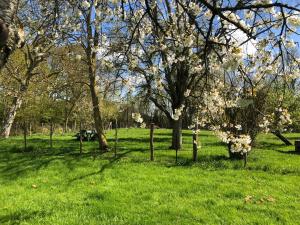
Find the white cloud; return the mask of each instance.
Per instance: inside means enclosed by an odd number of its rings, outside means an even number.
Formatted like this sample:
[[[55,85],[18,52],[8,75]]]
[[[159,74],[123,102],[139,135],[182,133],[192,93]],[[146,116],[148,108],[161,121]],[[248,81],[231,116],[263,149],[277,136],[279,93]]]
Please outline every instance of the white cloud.
[[[253,55],[255,54],[257,50],[256,45],[257,41],[253,40],[254,39],[249,39],[249,38],[246,33],[245,33],[241,30],[236,28],[234,25],[230,25],[230,29],[234,30],[233,31],[231,34],[231,38],[236,41],[238,45],[242,45],[243,49],[243,54],[246,55]]]

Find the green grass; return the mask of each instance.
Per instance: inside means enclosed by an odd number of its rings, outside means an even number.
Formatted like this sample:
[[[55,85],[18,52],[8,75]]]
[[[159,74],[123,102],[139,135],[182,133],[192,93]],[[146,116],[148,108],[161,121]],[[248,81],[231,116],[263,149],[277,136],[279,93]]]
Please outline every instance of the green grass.
[[[202,147],[199,153],[199,163],[191,163],[192,154],[191,135],[190,131],[184,131],[184,148],[179,154],[179,161],[175,165],[175,152],[168,149],[170,142],[170,130],[155,130],[155,162],[149,162],[148,130],[140,129],[121,129],[117,159],[113,157],[113,152],[93,157],[98,143],[84,143],[84,154],[79,155],[79,144],[70,136],[55,136],[53,150],[49,149],[47,136],[30,136],[28,152],[22,153],[22,137],[14,137],[8,140],[0,140],[0,224],[45,224],[49,225],[72,224],[122,224],[126,225],[141,224],[254,224],[300,224],[300,155],[294,154],[293,147],[286,147],[273,135],[261,135],[258,140],[258,144],[249,157],[248,166],[244,169],[242,161],[229,161],[226,148],[208,131],[201,132]],[[288,134],[289,139],[294,141],[300,134]],[[113,133],[108,133],[110,144],[113,145]],[[246,196],[253,196],[250,201],[245,202]]]

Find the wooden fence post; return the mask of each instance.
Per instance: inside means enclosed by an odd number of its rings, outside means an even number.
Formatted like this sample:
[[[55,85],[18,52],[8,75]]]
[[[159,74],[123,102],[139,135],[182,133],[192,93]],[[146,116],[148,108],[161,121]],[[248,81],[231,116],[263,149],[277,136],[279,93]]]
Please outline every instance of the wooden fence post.
[[[32,136],[32,123],[30,121],[29,126],[29,136]]]
[[[248,166],[247,165],[247,162],[248,154],[247,151],[244,155],[244,167]]]
[[[51,121],[50,124],[50,145],[51,151],[53,148],[53,127],[54,129],[53,125],[53,121]]]
[[[295,143],[295,151],[299,153],[300,153],[300,141],[298,140],[296,140]]]
[[[25,121],[23,125],[24,139],[24,152],[26,152],[27,148],[27,124]]]
[[[196,123],[193,133],[193,161],[196,162],[198,158],[198,123]]]
[[[115,139],[114,152],[116,158],[117,156],[117,150],[118,136],[118,122],[116,118],[115,121]]]
[[[83,143],[82,132],[81,133],[82,127],[82,119],[80,119],[80,129],[79,133],[80,137],[80,154],[82,154],[82,147]]]
[[[150,160],[153,161],[154,161],[154,123],[151,123],[150,126]]]

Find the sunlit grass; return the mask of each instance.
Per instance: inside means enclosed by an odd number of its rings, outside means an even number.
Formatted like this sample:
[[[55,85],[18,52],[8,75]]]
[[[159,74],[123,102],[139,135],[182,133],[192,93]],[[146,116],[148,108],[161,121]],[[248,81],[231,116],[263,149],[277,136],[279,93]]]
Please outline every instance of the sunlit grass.
[[[294,153],[293,146],[286,147],[273,135],[260,135],[257,146],[250,155],[247,168],[243,168],[243,161],[229,161],[227,150],[210,132],[203,131],[200,138],[202,147],[199,153],[199,163],[192,163],[192,133],[184,130],[184,148],[179,154],[179,162],[175,164],[175,151],[169,150],[171,130],[155,130],[155,162],[149,162],[149,131],[145,129],[122,129],[119,133],[118,154],[115,159],[113,151],[102,155],[98,153],[96,142],[84,143],[84,153],[79,155],[79,143],[71,136],[55,136],[53,149],[49,148],[48,136],[35,135],[29,138],[27,152],[23,153],[22,136],[0,141],[0,224],[165,224],[298,224],[300,213],[300,155]],[[113,146],[113,132],[109,132],[108,136],[111,146]],[[291,133],[288,137],[293,141],[300,135]]]

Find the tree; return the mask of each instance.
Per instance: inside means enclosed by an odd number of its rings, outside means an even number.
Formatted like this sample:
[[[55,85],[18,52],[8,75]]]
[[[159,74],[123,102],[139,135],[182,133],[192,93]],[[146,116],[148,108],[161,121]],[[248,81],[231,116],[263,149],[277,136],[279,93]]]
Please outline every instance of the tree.
[[[115,9],[115,4],[108,1],[101,1],[91,0],[87,1],[69,0],[66,3],[66,7],[69,13],[73,15],[71,19],[70,16],[62,17],[62,23],[67,25],[63,31],[64,35],[64,39],[72,45],[80,46],[84,52],[80,54],[77,52],[75,56],[79,62],[81,60],[86,63],[89,82],[90,93],[93,106],[93,115],[95,124],[95,128],[99,136],[99,146],[100,150],[104,151],[107,149],[108,145],[104,132],[103,116],[101,110],[101,98],[98,87],[103,85],[101,81],[103,70],[108,67],[111,67],[112,63],[112,58],[106,58],[109,54],[110,40],[108,40],[108,35],[110,32],[110,28],[117,17],[113,17],[113,13]]]
[[[34,1],[34,4],[25,3],[20,10],[20,15],[28,32],[27,38],[27,43],[25,49],[16,52],[5,68],[2,72],[2,75],[14,80],[17,85],[10,110],[4,120],[3,127],[0,134],[6,138],[9,137],[11,128],[15,118],[18,108],[20,108],[22,104],[23,98],[27,91],[31,81],[34,77],[47,74],[47,58],[51,50],[55,45],[54,39],[55,37],[55,32],[53,29],[53,23],[56,19],[55,15],[53,15],[45,9],[49,8],[54,5],[50,3],[41,3],[38,1]],[[46,75],[50,77],[50,74]]]
[[[25,35],[24,31],[23,26],[17,16],[18,10],[19,0],[2,0],[0,4],[0,69],[5,65],[11,53],[17,48],[22,48],[25,42]]]
[[[129,12],[128,15],[129,56],[128,57],[129,69],[136,74],[139,74],[145,79],[141,86],[146,92],[146,97],[152,101],[166,116],[170,122],[173,130],[171,148],[180,150],[182,142],[182,117],[187,99],[196,86],[204,77],[202,73],[202,58],[201,51],[203,51],[202,41],[195,27],[189,21],[188,16],[176,2],[163,1],[161,5],[154,1],[151,3],[145,0],[145,4],[137,2],[132,3],[134,12]]]
[[[281,53],[279,57],[284,57],[282,35],[296,32],[295,28],[300,24],[298,5],[292,6],[280,3],[273,3],[269,1],[201,1],[151,1],[145,0],[144,2],[136,1],[125,1],[129,4],[124,7],[124,12],[128,28],[128,40],[130,48],[129,69],[134,72],[142,75],[146,79],[143,85],[147,90],[148,98],[154,102],[157,107],[162,110],[173,124],[173,135],[172,148],[181,148],[181,119],[185,112],[184,107],[189,97],[194,95],[195,91],[204,92],[197,90],[201,81],[207,82],[213,75],[214,66],[219,63],[227,62],[227,70],[240,65],[240,48],[253,44],[258,37],[267,36],[267,43],[270,39],[270,47],[276,46]]]

